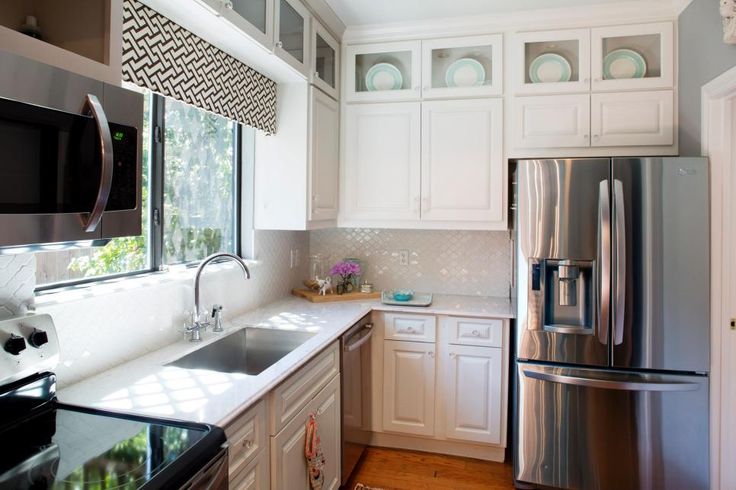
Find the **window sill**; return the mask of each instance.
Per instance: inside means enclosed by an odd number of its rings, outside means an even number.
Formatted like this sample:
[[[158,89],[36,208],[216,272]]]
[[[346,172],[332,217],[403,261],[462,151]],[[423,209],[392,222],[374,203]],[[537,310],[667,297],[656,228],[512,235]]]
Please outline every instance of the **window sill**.
[[[89,298],[115,294],[127,291],[175,283],[187,283],[193,281],[196,273],[196,268],[190,265],[182,264],[183,265],[170,266],[167,271],[145,272],[120,278],[96,281],[76,286],[62,286],[58,288],[37,292],[35,296],[35,307],[43,307],[77,301]],[[207,265],[206,273],[235,269],[235,264],[228,262]],[[258,268],[260,262],[256,260],[249,260],[244,261],[251,271]]]

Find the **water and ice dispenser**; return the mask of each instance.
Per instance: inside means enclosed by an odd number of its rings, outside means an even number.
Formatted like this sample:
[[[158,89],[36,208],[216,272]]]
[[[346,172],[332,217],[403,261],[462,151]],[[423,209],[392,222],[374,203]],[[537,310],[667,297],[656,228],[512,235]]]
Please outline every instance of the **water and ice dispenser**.
[[[529,318],[538,328],[552,332],[587,334],[594,334],[595,294],[595,261],[565,259],[530,259],[529,297],[534,307],[533,315],[538,318]]]

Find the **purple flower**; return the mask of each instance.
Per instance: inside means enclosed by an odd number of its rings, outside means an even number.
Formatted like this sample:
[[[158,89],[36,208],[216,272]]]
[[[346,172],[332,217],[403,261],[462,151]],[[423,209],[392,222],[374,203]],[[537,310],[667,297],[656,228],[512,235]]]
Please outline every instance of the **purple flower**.
[[[361,273],[361,269],[359,264],[352,262],[346,262],[344,261],[336,263],[331,269],[330,272],[331,275],[339,275],[344,277],[352,275],[357,275]]]

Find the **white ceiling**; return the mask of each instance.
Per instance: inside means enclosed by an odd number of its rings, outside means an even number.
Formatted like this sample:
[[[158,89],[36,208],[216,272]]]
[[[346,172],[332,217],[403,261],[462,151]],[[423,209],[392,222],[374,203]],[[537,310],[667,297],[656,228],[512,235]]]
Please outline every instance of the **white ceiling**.
[[[621,2],[623,0],[326,0],[336,13],[347,26],[375,24],[471,16],[523,10],[529,10],[560,7],[572,7],[597,4]],[[643,2],[657,0],[638,0]]]

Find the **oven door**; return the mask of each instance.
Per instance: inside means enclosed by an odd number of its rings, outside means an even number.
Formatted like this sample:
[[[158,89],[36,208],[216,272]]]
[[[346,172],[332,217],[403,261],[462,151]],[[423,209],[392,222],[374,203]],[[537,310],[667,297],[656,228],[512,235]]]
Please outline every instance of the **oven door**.
[[[108,238],[141,234],[140,200],[140,157],[143,102],[141,94],[108,85],[55,68],[5,53],[0,53],[0,63],[4,68],[0,77],[0,146],[3,163],[0,167],[0,228],[4,230],[0,237],[0,247],[7,247]]]

